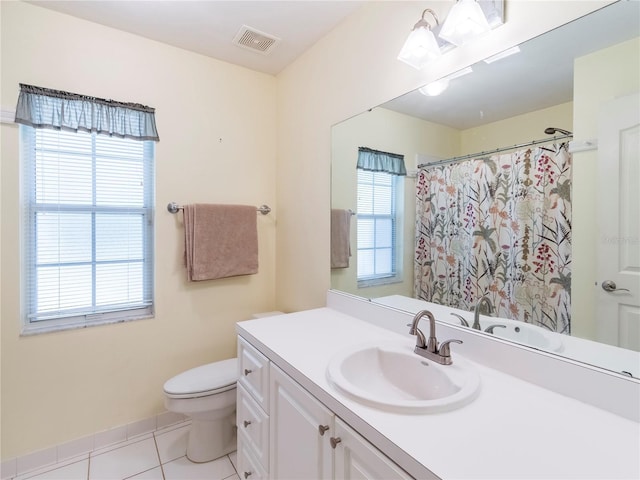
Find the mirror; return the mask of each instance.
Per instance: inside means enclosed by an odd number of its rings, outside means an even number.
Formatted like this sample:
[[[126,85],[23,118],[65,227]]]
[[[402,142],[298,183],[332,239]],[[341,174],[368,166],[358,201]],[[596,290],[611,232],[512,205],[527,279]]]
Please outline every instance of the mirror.
[[[357,212],[356,165],[359,146],[404,155],[408,175],[401,181],[397,238],[404,239],[397,245],[402,281],[372,286],[357,285],[356,216],[351,223],[351,255],[348,267],[331,269],[331,285],[333,289],[364,297],[381,304],[415,313],[422,308],[438,309],[437,320],[461,323],[450,312],[458,312],[470,320],[474,312],[444,309],[414,298],[414,248],[416,215],[416,173],[417,165],[468,154],[482,153],[486,156],[503,147],[521,146],[531,141],[546,138],[554,144],[553,137],[543,131],[548,127],[557,127],[576,133],[571,148],[573,163],[572,193],[573,231],[570,335],[544,329],[518,328],[519,336],[513,333],[519,324],[511,317],[490,333],[483,332],[492,320],[482,314],[482,334],[496,336],[640,379],[640,320],[637,306],[615,328],[618,334],[611,335],[602,319],[603,306],[607,298],[598,284],[594,259],[599,253],[599,243],[621,238],[597,229],[593,212],[596,208],[595,192],[598,176],[598,111],[604,99],[637,93],[640,89],[639,71],[640,45],[640,2],[617,2],[520,45],[520,52],[490,63],[481,62],[472,66],[472,73],[450,77],[448,88],[438,96],[426,96],[416,90],[333,126],[332,131],[332,208]],[[637,227],[625,240],[637,259],[638,244]],[[628,210],[637,217],[638,207],[621,205],[622,210]],[[598,64],[602,60],[617,65],[618,70]],[[557,139],[558,145],[568,139]]]

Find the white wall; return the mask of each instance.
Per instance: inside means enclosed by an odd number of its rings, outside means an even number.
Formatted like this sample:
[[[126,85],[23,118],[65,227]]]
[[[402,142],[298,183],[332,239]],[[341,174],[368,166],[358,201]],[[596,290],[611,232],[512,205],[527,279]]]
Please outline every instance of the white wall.
[[[508,0],[506,4],[506,24],[475,43],[448,53],[424,71],[419,72],[397,61],[396,57],[410,29],[416,22],[424,8],[431,7],[443,19],[453,2],[446,1],[406,2],[372,2],[356,12],[316,44],[278,76],[278,177],[277,200],[278,204],[277,283],[277,307],[282,310],[299,310],[323,305],[326,291],[330,285],[329,250],[330,162],[331,129],[332,125],[418,87],[590,12],[610,2],[588,1],[541,2]]]
[[[155,107],[160,139],[156,151],[156,316],[152,319],[28,337],[19,337],[19,179],[17,126],[2,125],[1,195],[2,217],[1,299],[2,339],[2,459],[6,459],[151,416],[164,410],[162,388],[166,379],[190,367],[236,355],[234,322],[249,318],[252,312],[273,310],[275,298],[275,222],[278,214],[275,202],[276,78],[24,3],[2,1],[1,106],[15,109],[20,82],[123,101],[139,102]],[[259,273],[255,275],[187,284],[183,264],[182,214],[172,215],[165,210],[169,201],[181,203],[209,202],[213,203],[268,204],[275,210],[267,216],[258,215]]]

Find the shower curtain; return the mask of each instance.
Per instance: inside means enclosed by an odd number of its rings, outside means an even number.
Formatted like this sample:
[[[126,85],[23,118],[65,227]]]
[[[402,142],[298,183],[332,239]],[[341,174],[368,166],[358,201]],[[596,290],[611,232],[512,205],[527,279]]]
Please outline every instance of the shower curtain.
[[[571,157],[567,143],[562,143],[421,169],[417,177],[415,266],[414,293],[416,298],[471,311],[482,296],[488,296],[495,307],[497,316],[524,321],[557,332],[569,334],[571,321]]]

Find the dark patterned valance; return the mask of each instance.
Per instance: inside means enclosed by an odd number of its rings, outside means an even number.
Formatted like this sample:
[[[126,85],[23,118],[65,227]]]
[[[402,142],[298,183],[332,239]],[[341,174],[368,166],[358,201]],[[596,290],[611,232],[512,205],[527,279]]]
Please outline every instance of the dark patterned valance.
[[[29,85],[20,84],[21,89],[17,104],[15,122],[38,128],[48,128],[62,130],[93,132],[130,139],[159,141],[155,120],[155,110],[150,107],[134,103],[125,103]]]
[[[404,162],[404,156],[397,154],[379,151],[364,147],[359,147],[358,154],[357,168],[364,170],[378,172],[386,172],[390,174],[402,176],[406,176],[406,170]]]

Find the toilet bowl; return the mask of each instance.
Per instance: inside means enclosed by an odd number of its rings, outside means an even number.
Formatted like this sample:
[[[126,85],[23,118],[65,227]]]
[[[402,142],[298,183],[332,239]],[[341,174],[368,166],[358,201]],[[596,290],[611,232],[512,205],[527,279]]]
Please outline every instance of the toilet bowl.
[[[187,441],[187,458],[194,462],[201,463],[213,460],[236,450],[235,410],[236,406],[236,383],[238,376],[238,366],[237,357],[200,366],[184,372],[170,379],[164,384],[165,406],[169,411],[183,414],[192,418]]]

